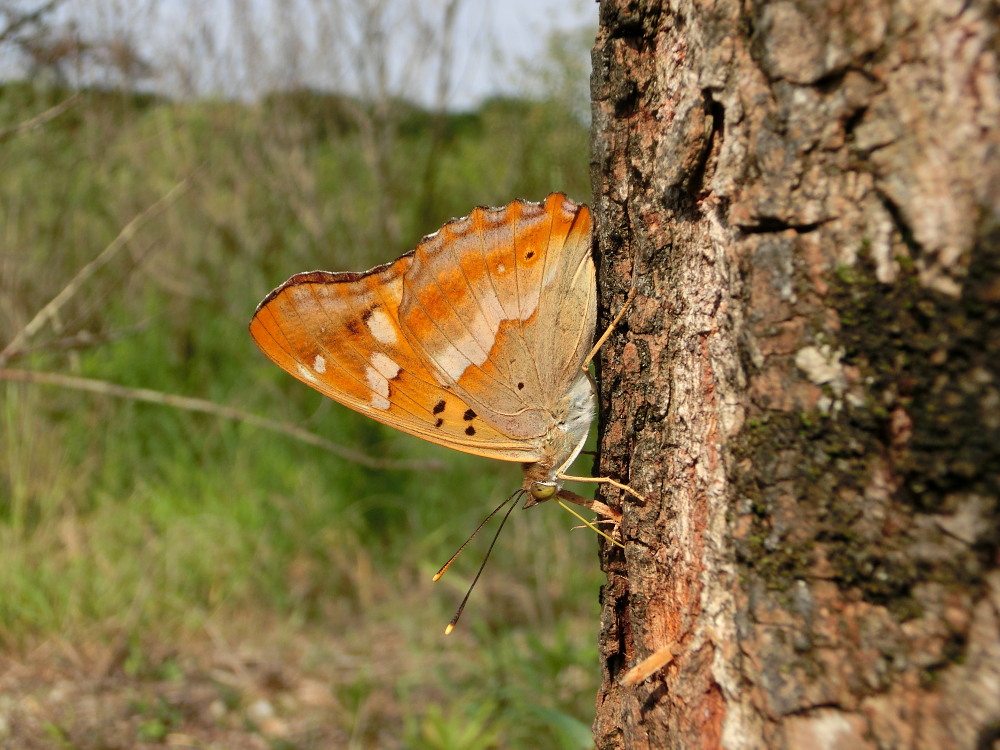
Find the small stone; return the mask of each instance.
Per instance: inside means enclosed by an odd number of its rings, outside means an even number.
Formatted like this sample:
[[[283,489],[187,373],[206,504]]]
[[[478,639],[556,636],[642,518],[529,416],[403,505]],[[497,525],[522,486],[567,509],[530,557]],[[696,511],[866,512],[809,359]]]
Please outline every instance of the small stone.
[[[250,718],[258,723],[262,722],[273,717],[275,712],[271,703],[265,699],[259,699],[250,705],[247,710],[247,713]]]
[[[211,718],[216,721],[221,721],[225,716],[227,712],[227,709],[224,702],[220,699],[216,699],[209,704],[208,711]]]

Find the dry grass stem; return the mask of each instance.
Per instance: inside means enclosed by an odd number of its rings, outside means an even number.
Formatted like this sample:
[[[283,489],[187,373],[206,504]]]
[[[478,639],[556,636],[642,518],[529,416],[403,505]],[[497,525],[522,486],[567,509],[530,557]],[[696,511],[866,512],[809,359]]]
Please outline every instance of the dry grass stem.
[[[66,112],[78,102],[80,97],[80,93],[75,93],[56,105],[46,110],[34,117],[26,121],[12,127],[0,130],[0,143],[40,127]]]
[[[347,460],[375,469],[406,470],[442,470],[442,463],[431,460],[402,460],[378,459],[337,444],[292,424],[263,417],[232,407],[222,406],[206,400],[166,393],[149,389],[128,387],[104,381],[55,373],[46,373],[23,370],[0,369],[0,380],[59,386],[107,396],[168,406],[194,412],[198,412],[245,423],[285,435],[335,454]]]

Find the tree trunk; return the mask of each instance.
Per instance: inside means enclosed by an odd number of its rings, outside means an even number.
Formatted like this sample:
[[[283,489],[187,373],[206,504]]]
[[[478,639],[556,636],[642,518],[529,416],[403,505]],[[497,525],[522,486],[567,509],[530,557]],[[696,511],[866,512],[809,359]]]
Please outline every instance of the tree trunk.
[[[621,327],[601,353],[601,475],[628,481],[646,501],[604,491],[602,499],[623,509],[619,532],[625,548],[601,545],[605,571],[601,641],[604,676],[594,729],[598,748],[994,748],[1000,743],[1000,528],[1000,107],[996,7],[985,0],[879,0],[736,2],[603,0],[594,61],[593,175],[602,309],[616,311],[633,283],[639,292]]]

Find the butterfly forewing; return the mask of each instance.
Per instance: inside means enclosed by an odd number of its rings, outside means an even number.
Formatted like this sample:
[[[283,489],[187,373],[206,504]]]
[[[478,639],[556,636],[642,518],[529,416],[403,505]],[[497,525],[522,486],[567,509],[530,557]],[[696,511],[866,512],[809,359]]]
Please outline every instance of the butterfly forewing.
[[[517,442],[481,421],[473,425],[465,418],[471,408],[454,393],[443,389],[400,331],[397,316],[403,276],[412,259],[410,255],[364,274],[315,272],[296,275],[269,295],[260,305],[250,325],[251,334],[259,347],[280,367],[322,393],[351,408],[402,431],[462,451],[504,460],[533,461],[538,453],[533,446]]]

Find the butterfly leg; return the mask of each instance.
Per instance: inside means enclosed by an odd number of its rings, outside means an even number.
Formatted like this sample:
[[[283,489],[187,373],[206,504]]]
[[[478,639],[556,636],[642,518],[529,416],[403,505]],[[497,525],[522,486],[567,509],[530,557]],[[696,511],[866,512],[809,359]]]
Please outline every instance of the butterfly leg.
[[[611,478],[605,477],[586,477],[572,476],[560,474],[558,478],[562,480],[589,483],[599,483],[608,484],[632,495],[641,501],[645,503],[645,497],[629,486]]]
[[[602,346],[610,336],[627,311],[634,299],[636,294],[636,287],[632,286],[624,304],[615,317],[598,340],[588,355],[583,366],[585,372],[588,366]]]
[[[601,347],[605,343],[624,316],[636,296],[636,288],[633,280],[633,285],[630,289],[624,304],[615,317],[598,340],[590,352],[583,366],[585,372],[589,364]],[[630,487],[613,479],[605,477],[576,477],[564,475],[559,475],[560,479],[583,482],[598,483],[605,483],[632,495],[644,503],[646,499],[639,493]]]
[[[625,549],[620,539],[620,525],[622,518],[621,512],[613,509],[599,501],[586,498],[563,488],[556,496],[563,508],[569,511],[591,529],[614,545]],[[562,502],[562,499],[577,504],[605,517],[605,518],[589,522]],[[596,527],[601,524],[611,524],[612,527],[610,533],[605,533]]]
[[[620,523],[622,515],[621,512],[613,509],[599,501],[583,497],[569,490],[561,489],[556,496],[561,499],[568,501],[592,511],[605,518],[609,521],[615,524]]]

